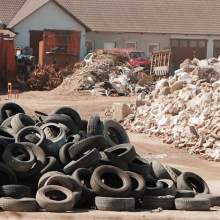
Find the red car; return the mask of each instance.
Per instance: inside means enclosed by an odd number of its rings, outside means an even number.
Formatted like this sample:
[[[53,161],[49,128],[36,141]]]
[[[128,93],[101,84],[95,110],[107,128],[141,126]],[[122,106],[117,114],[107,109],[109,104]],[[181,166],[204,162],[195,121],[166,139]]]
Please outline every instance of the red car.
[[[151,59],[141,50],[126,49],[112,48],[111,49],[107,49],[106,52],[110,52],[119,51],[123,53],[126,53],[129,59],[129,64],[135,68],[141,66],[142,68],[143,66],[145,70],[149,71],[150,69],[151,63]]]

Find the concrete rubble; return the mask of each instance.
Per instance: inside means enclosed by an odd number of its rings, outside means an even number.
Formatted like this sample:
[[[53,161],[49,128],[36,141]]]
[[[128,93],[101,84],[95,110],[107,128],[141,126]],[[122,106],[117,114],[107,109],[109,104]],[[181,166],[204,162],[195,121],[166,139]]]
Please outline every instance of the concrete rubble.
[[[149,136],[153,136],[163,138],[163,141],[168,144],[173,144],[178,148],[186,148],[190,154],[198,154],[204,159],[220,162],[220,78],[220,59],[214,58],[206,60],[200,60],[196,59],[192,60],[186,60],[180,65],[180,69],[176,71],[174,75],[168,79],[162,79],[156,83],[155,90],[147,94],[143,92],[139,94],[135,104],[130,106],[131,111],[135,112],[125,117],[122,123],[125,128],[131,132],[140,133],[145,133]],[[123,115],[119,109],[117,109],[117,115]],[[125,111],[122,107],[121,111]],[[113,117],[115,114],[113,110]]]
[[[70,95],[74,92],[79,92],[90,93],[97,96],[108,95],[105,91],[114,88],[119,95],[135,94],[141,91],[147,91],[152,87],[147,85],[143,82],[153,82],[153,77],[146,74],[142,71],[144,67],[138,67],[134,69],[128,62],[128,58],[124,54],[119,52],[115,52],[111,54],[108,54],[101,50],[98,50],[94,55],[91,62],[87,63],[83,61],[79,63],[75,64],[74,72],[68,76],[64,78],[62,84],[55,88],[52,92],[56,94],[61,94]]]

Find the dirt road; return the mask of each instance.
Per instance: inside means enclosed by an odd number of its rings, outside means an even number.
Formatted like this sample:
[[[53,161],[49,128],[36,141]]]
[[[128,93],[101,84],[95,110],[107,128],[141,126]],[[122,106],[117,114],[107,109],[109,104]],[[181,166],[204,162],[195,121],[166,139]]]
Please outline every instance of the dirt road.
[[[171,165],[183,171],[191,171],[196,173],[202,177],[208,184],[212,193],[220,194],[220,177],[219,173],[220,169],[220,163],[211,162],[200,159],[198,155],[190,155],[183,149],[181,150],[177,149],[170,145],[163,144],[160,139],[146,137],[146,134],[137,134],[129,133],[129,135],[131,142],[135,147],[138,154],[145,158],[150,162],[155,159],[160,161],[163,165]],[[20,104],[28,115],[32,115],[33,110],[38,110],[49,114],[52,110],[61,106],[69,106],[77,110],[83,119],[87,119],[91,114],[95,113],[99,114],[101,118],[105,117],[104,112],[106,108],[111,108],[113,102],[117,102],[134,103],[135,97],[105,97],[83,96],[76,96],[70,97],[60,96],[56,96],[51,92],[38,92],[33,91],[20,93],[20,99],[15,99],[5,100],[7,96],[3,93],[0,94],[1,102],[0,100],[0,105],[8,101]],[[158,219],[162,220],[169,219],[169,220],[176,219],[219,219],[220,211],[217,207],[208,212],[193,212],[171,211],[164,211],[157,213],[153,213],[148,211],[134,212],[107,212],[92,210],[74,210],[73,213],[49,213],[45,212],[29,213],[20,213],[2,212],[0,215],[0,219],[20,219],[24,220],[37,219],[47,219],[49,218],[66,220],[69,219],[73,220],[76,219],[86,219],[90,220],[95,219],[124,219],[128,220],[135,219],[152,219],[156,220]]]

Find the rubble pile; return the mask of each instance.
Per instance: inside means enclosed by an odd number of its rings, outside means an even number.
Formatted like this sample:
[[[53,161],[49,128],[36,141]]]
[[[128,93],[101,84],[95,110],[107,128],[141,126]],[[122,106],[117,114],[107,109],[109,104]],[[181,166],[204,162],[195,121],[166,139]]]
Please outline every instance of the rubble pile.
[[[58,68],[54,65],[45,65],[37,69],[36,69],[30,73],[30,75],[27,83],[33,91],[34,90],[51,90],[55,88],[60,85],[63,81],[63,78],[73,73],[75,67],[69,66],[66,67],[61,69]]]
[[[181,148],[186,147],[190,154],[199,154],[203,158],[220,162],[220,110],[219,106],[220,100],[220,60],[215,58],[207,60],[201,60],[195,59],[192,61],[186,60],[180,65],[181,69],[175,71],[175,75],[167,79],[162,79],[158,81],[153,92],[148,94],[140,93],[136,101],[135,105],[129,106],[132,108],[128,111],[128,106],[114,104],[113,107],[113,116],[120,115],[120,111],[123,111],[125,118],[117,118],[118,121],[122,121],[125,128],[132,132],[145,133],[151,136],[157,136],[163,138],[167,144],[174,143],[176,147]]]
[[[125,94],[135,92],[141,89],[145,91],[146,87],[140,86],[136,84],[137,80],[135,76],[135,72],[128,62],[128,58],[122,53],[118,51],[108,54],[104,52],[99,50],[99,52],[93,55],[92,62],[87,63],[84,61],[77,65],[74,73],[65,78],[60,86],[53,90],[53,93],[58,94],[71,94],[75,91],[82,91],[90,93],[94,95],[106,95],[106,88],[111,88],[112,84],[118,93]],[[106,82],[108,82],[108,86],[106,86]]]

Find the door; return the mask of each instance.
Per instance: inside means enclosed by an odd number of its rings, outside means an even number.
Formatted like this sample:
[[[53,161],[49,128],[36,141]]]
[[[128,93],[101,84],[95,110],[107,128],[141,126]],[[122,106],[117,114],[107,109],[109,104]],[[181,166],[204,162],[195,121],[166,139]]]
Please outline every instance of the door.
[[[43,40],[43,31],[40,31],[30,30],[30,47],[32,47],[33,51],[33,56],[35,56],[35,64],[38,64],[39,58],[39,42]]]
[[[179,69],[179,65],[186,59],[190,59],[191,60],[194,58],[202,59],[206,59],[207,53],[207,40],[193,39],[171,39],[171,43],[172,61],[175,69]]]
[[[215,40],[214,43],[214,47],[213,54],[214,58],[215,56],[217,59],[220,54],[220,40]]]
[[[111,43],[104,43],[104,50],[110,49],[111,48],[115,48],[115,43],[113,42]]]

